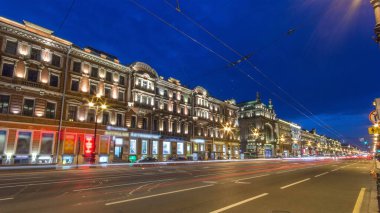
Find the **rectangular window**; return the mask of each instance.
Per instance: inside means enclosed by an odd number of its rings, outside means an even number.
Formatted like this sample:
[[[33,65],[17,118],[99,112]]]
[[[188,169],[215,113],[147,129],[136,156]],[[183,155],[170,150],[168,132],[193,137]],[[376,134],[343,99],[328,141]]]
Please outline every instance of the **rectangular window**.
[[[4,63],[3,62],[2,72],[2,76],[9,77],[13,77],[14,69],[14,64]]]
[[[81,72],[81,62],[74,61],[73,64],[73,71],[79,73]]]
[[[142,127],[144,129],[148,129],[148,122],[147,118],[143,118],[143,122]]]
[[[184,153],[184,144],[182,143],[177,143],[177,155],[183,155]]]
[[[188,143],[187,146],[187,153],[190,154],[191,152],[191,144]]]
[[[52,149],[54,138],[54,133],[42,133],[41,135],[41,139],[40,154],[52,154]]]
[[[61,67],[61,57],[55,54],[53,54],[52,59],[52,65],[56,67]]]
[[[123,91],[119,91],[118,94],[118,100],[120,101],[124,101],[124,97],[125,93]]]
[[[32,132],[20,131],[18,133],[16,149],[16,154],[28,154],[30,153],[31,141],[32,137]]]
[[[27,76],[27,80],[32,82],[36,82],[38,81],[38,77],[39,71],[37,70],[32,69],[28,69]]]
[[[90,95],[96,95],[97,91],[97,86],[95,84],[91,84],[90,87]]]
[[[69,106],[68,109],[68,120],[71,121],[76,121],[77,115],[77,106]]]
[[[170,154],[171,146],[170,148],[171,144],[170,142],[163,142],[163,154],[166,155]]]
[[[54,119],[55,117],[56,108],[56,104],[51,102],[47,102],[46,109],[46,113],[45,111],[46,117],[47,118]]]
[[[17,41],[13,41],[7,40],[5,50],[6,53],[16,55],[17,51]]]
[[[4,154],[6,142],[7,131],[5,130],[0,130],[0,155]]]
[[[73,79],[71,82],[71,91],[78,91],[79,89],[79,80]]]
[[[153,155],[157,155],[158,153],[158,141],[153,141],[152,144],[152,153]]]
[[[112,80],[112,73],[110,72],[106,72],[106,81],[107,81],[111,82]]]
[[[105,97],[107,98],[111,98],[111,89],[106,87],[105,90]]]
[[[91,77],[98,78],[98,68],[94,67],[92,67],[91,70]]]
[[[119,77],[119,84],[123,86],[124,84],[125,86],[125,77],[121,75]]]
[[[169,121],[165,120],[163,122],[163,131],[167,132],[168,130],[168,122]]]
[[[107,112],[103,112],[102,126],[103,125],[108,125],[109,123],[109,113]]]
[[[95,121],[95,110],[91,109],[89,109],[87,117],[87,122],[92,123],[96,122]]]
[[[50,74],[50,81],[49,85],[53,87],[58,87],[59,79],[58,75],[52,74]]]
[[[23,115],[28,116],[33,116],[34,108],[34,100],[32,99],[24,99],[23,111]]]
[[[153,131],[158,131],[158,120],[156,119],[154,119],[153,124]]]
[[[142,140],[142,145],[141,154],[145,155],[148,154],[148,141],[146,140]]]
[[[136,128],[136,118],[137,117],[133,116],[131,118],[131,128]]]
[[[136,140],[132,139],[131,141],[130,139],[130,154],[136,154]]]
[[[4,113],[5,114],[9,112],[9,108],[10,96],[6,95],[0,95],[0,113]]]
[[[32,48],[31,50],[30,59],[38,61],[42,60],[41,59],[41,50],[36,48]]]
[[[116,117],[116,126],[123,126],[123,121],[122,123],[123,118],[122,120],[122,114],[117,114]]]

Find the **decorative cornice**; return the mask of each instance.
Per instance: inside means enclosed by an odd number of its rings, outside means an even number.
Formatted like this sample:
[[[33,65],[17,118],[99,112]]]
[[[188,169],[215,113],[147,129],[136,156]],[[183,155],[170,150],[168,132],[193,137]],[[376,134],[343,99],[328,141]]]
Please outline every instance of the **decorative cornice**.
[[[69,48],[69,46],[67,45],[61,44],[52,40],[48,38],[45,38],[41,36],[35,34],[22,29],[11,26],[4,23],[0,22],[0,31],[16,36],[36,42],[41,43],[48,46],[58,49],[63,52],[67,52]]]
[[[80,49],[74,48],[73,48],[71,53],[72,53],[73,56],[81,57],[94,62],[101,64],[105,66],[111,67],[119,71],[121,71],[127,73],[131,71],[129,67],[119,64],[113,62],[91,54],[89,53],[87,53]]]

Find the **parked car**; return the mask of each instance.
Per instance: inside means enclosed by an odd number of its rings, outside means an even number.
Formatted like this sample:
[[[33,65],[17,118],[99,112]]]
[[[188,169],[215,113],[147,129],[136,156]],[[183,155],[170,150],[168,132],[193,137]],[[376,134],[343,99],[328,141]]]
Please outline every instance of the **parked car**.
[[[173,157],[169,158],[169,161],[187,161],[188,160],[187,157],[181,156],[176,156],[178,157]]]
[[[136,162],[139,163],[153,162],[157,162],[159,161],[155,158],[153,157],[145,157],[145,158],[137,160]]]

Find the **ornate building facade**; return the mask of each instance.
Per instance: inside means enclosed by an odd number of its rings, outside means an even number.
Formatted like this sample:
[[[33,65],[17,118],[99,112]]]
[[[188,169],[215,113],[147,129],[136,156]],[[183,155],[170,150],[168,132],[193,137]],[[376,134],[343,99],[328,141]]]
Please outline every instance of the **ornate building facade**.
[[[233,100],[222,101],[212,97],[202,86],[191,89],[182,86],[179,80],[172,78],[166,80],[158,75],[152,67],[142,62],[136,62],[129,65],[121,65],[117,57],[92,48],[80,48],[68,41],[54,36],[52,31],[26,21],[22,24],[0,17],[0,149],[0,164],[49,163],[60,163],[67,164],[97,162],[133,161],[150,155],[161,160],[179,157],[186,157],[194,159],[220,159],[237,157],[239,153],[239,137],[237,133],[237,114],[238,108]]]

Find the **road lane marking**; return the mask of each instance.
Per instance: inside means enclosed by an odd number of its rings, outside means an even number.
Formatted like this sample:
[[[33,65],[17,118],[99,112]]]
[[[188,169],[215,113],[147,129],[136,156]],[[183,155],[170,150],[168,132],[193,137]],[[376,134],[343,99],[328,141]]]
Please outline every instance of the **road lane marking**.
[[[280,188],[280,189],[284,189],[292,186],[306,181],[310,180],[310,178],[308,178],[306,179],[292,183],[288,185],[281,187]]]
[[[353,213],[360,213],[360,208],[361,210],[362,203],[364,196],[366,188],[361,188],[353,210]]]
[[[332,170],[330,171],[333,172],[339,170],[339,168]]]
[[[328,174],[330,172],[326,172],[319,174],[314,176],[314,177],[318,177]]]
[[[15,198],[13,198],[0,198],[0,201],[11,200]]]
[[[138,182],[132,183],[120,184],[108,186],[95,187],[79,189],[75,190],[72,191],[76,192],[85,191],[101,189],[107,188],[111,188],[115,187],[124,186],[134,185],[138,184],[149,183],[161,182],[173,180],[175,179],[162,179],[164,180],[150,181]]]
[[[250,182],[242,182],[236,181],[233,183],[240,184],[250,184]]]
[[[211,186],[215,186],[212,184],[207,185],[201,186],[189,188],[173,191],[162,193],[146,196],[140,197],[124,200],[117,201],[113,202],[105,203],[106,206],[118,204],[123,203],[139,200],[155,197],[171,194],[187,191],[203,188],[209,187]]]
[[[203,183],[210,184],[216,184],[218,182],[214,181],[203,181]]]
[[[251,201],[268,195],[270,193],[264,193],[259,195],[258,195],[248,199],[238,202],[222,208],[215,210],[209,213],[217,213],[225,211],[232,208],[243,204]]]
[[[245,180],[257,178],[267,176],[269,176],[269,174],[265,174],[263,175],[259,175],[246,178],[243,178],[232,181],[233,182],[239,182],[243,180]]]

